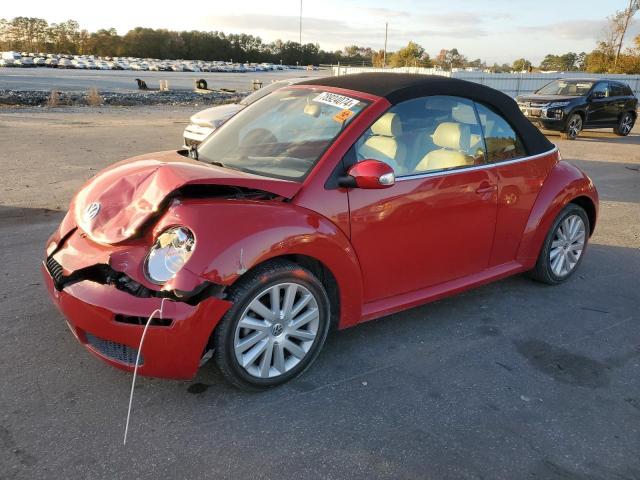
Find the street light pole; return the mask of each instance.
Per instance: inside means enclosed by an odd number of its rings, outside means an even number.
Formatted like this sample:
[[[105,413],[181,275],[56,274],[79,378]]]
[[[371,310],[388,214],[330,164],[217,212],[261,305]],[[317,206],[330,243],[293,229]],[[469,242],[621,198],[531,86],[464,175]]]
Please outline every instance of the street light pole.
[[[388,27],[388,22],[385,22],[385,39],[384,43],[383,60],[383,68],[387,67],[386,66],[386,55],[387,47]]]
[[[301,47],[302,45],[302,6],[303,0],[300,0],[300,6],[299,25],[299,43]]]

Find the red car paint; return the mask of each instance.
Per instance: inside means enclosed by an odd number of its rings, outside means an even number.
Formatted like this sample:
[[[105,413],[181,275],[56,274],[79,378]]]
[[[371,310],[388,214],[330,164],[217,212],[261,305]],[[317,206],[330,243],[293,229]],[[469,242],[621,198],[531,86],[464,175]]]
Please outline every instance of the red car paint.
[[[380,183],[380,179],[386,176],[390,176],[394,179],[394,171],[390,166],[380,161],[374,160],[364,160],[352,166],[347,173],[349,177],[353,178],[354,186],[358,188],[373,189],[377,189],[388,188],[394,184],[395,180],[385,183]]]
[[[120,162],[102,172],[87,183],[72,202],[69,212],[46,246],[46,255],[60,264],[65,275],[98,264],[105,264],[153,291],[192,292],[205,282],[225,287],[233,284],[250,268],[275,257],[298,255],[309,257],[323,264],[334,276],[339,298],[339,328],[344,328],[449,295],[532,268],[551,223],[564,205],[580,196],[592,205],[594,222],[599,198],[591,180],[577,168],[560,160],[557,150],[518,161],[399,179],[387,189],[326,188],[326,183],[352,144],[391,104],[384,98],[344,89],[321,87],[326,90],[373,102],[344,129],[302,182],[273,179],[198,163],[174,152],[155,153]],[[86,332],[137,349],[143,326],[115,322],[116,314],[145,317],[160,305],[160,297],[140,298],[107,285],[85,280],[58,291],[46,266],[42,271],[52,299],[67,318],[73,332],[88,349],[113,365],[129,371],[134,367],[105,357],[87,344]],[[165,303],[164,317],[172,320],[171,327],[151,326],[142,351],[145,362],[139,369],[139,374],[175,378],[192,378],[213,329],[231,304],[213,295],[192,306],[175,297]],[[192,230],[198,246],[177,276],[161,288],[148,280],[143,270],[144,258],[157,235],[168,227],[182,224]],[[182,186],[195,185],[234,185],[269,192],[276,196],[262,199],[179,198],[166,202],[167,197]],[[98,200],[104,206],[103,216],[95,223],[83,221],[84,208]]]

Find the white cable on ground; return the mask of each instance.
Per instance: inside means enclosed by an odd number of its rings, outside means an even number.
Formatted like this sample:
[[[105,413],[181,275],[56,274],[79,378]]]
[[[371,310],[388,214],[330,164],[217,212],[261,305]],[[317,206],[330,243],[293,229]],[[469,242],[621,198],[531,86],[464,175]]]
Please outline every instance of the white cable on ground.
[[[149,317],[144,327],[141,337],[136,358],[132,380],[129,402],[127,415],[124,435],[123,444],[126,445],[128,431],[134,391],[140,357],[145,336],[149,325],[155,315],[159,313],[161,321],[163,318],[163,309],[166,298],[162,298],[160,308],[153,311]]]

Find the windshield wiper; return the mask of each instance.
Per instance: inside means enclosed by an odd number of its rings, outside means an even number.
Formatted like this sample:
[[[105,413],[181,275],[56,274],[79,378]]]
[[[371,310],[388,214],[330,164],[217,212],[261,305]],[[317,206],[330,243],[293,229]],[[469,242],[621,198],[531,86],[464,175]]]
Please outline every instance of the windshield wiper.
[[[188,153],[188,157],[195,160],[198,160],[199,158],[197,146],[198,145],[192,144],[189,146]]]
[[[189,158],[191,158],[195,160],[199,160],[199,155],[197,145],[190,145],[189,147],[188,154]],[[210,161],[206,159],[203,158],[203,160],[212,165],[221,167],[225,167],[225,166],[222,162],[216,161]]]

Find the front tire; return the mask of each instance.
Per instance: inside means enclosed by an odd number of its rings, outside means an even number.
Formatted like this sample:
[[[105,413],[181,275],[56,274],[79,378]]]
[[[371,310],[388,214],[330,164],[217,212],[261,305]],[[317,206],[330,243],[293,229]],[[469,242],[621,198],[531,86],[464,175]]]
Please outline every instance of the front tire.
[[[590,227],[588,216],[583,208],[575,204],[570,203],[563,208],[552,225],[546,237],[534,269],[528,273],[536,280],[552,285],[556,285],[565,281],[573,275],[582,261],[587,244]]]
[[[562,139],[575,140],[579,134],[582,130],[583,126],[583,121],[581,115],[574,113],[569,116],[564,130],[561,134]]]
[[[621,116],[619,123],[613,130],[616,135],[621,136],[627,136],[632,130],[634,125],[635,119],[632,113],[627,112]]]
[[[277,260],[264,265],[249,273],[232,288],[228,298],[233,304],[214,332],[214,358],[223,375],[234,385],[245,390],[261,390],[271,388],[291,380],[304,372],[317,357],[326,339],[330,322],[330,303],[325,290],[320,281],[308,270],[292,262]]]

